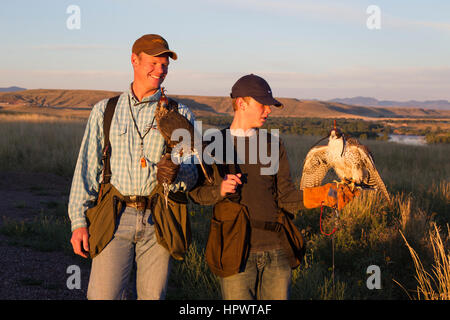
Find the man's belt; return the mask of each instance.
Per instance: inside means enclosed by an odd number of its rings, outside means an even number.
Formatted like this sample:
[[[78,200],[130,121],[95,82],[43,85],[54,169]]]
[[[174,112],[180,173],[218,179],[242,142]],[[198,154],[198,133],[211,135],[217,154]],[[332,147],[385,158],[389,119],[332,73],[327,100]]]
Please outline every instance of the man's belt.
[[[144,196],[124,196],[123,199],[126,205],[126,206],[135,208],[142,211],[146,209],[148,201],[148,198]]]

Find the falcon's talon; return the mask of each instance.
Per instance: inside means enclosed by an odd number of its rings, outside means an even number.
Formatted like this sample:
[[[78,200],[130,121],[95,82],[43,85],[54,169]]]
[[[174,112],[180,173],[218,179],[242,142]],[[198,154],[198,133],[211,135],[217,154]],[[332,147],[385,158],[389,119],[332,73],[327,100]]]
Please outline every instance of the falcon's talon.
[[[352,192],[354,192],[356,187],[356,184],[354,180],[350,180],[352,181],[348,184],[348,186]]]

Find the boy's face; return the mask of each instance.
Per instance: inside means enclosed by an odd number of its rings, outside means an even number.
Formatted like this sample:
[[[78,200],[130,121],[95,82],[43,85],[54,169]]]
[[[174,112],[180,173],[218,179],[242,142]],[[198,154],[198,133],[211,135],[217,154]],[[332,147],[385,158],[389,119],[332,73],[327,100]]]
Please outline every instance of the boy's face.
[[[265,122],[271,112],[271,106],[262,104],[252,98],[248,98],[246,102],[243,98],[242,100],[243,108],[241,109],[243,113],[244,118],[250,128],[258,128],[262,126]]]

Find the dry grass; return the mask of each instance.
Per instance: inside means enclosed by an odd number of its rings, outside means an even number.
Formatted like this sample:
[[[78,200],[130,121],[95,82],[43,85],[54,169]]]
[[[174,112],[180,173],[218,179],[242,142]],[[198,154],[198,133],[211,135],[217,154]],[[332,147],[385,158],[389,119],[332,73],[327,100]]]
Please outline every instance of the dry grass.
[[[71,122],[80,122],[80,120],[69,117],[63,117],[44,114],[32,113],[3,113],[5,114],[0,113],[0,123],[15,123],[19,122],[32,123],[51,123],[64,122],[62,123]]]
[[[445,261],[439,242],[429,245],[430,221],[442,226],[450,222],[450,164],[448,160],[450,145],[422,146],[404,146],[392,143],[373,141],[366,141],[374,154],[377,167],[391,194],[392,204],[388,205],[378,193],[366,192],[342,210],[339,229],[336,233],[336,286],[338,290],[334,298],[343,299],[406,299],[405,293],[390,279],[395,279],[407,288],[416,287],[415,266],[411,261],[411,256],[401,237],[399,230],[422,257],[423,267],[434,262],[435,269],[428,274],[434,276],[433,289],[440,295],[446,282],[448,295],[448,252]],[[45,172],[54,173],[68,177],[72,176],[86,122],[45,116],[0,115],[0,171]],[[168,298],[185,299],[220,299],[217,281],[207,268],[204,259],[204,251],[211,213],[210,208],[194,206],[190,209],[194,242],[184,262],[175,264],[170,278]],[[319,210],[303,210],[294,221],[305,233],[309,248],[304,263],[293,275],[292,299],[331,299],[330,291],[331,243],[330,238],[319,234]],[[284,140],[288,153],[294,180],[299,181],[303,160],[311,145],[318,140],[314,137],[296,136],[285,136]],[[367,277],[366,268],[373,264],[380,266],[382,273],[382,290],[368,290],[365,283]],[[329,227],[330,220],[325,218],[325,228]],[[442,240],[443,249],[449,244]],[[433,260],[433,254],[442,258]]]
[[[433,263],[431,272],[428,272],[422,262],[418,254],[408,242],[403,234],[400,232],[409,250],[414,263],[416,272],[417,288],[416,292],[418,300],[450,300],[450,255],[448,252],[448,246],[445,245],[446,241],[448,242],[448,236],[450,233],[450,228],[448,223],[447,226],[447,240],[443,241],[439,229],[436,224],[433,224],[433,228],[429,233],[429,239],[433,252],[434,263]],[[410,298],[414,298],[405,290]]]
[[[15,114],[7,115],[0,114],[0,170],[5,171],[34,172],[47,172],[54,173],[68,177],[72,175],[79,149],[85,125],[85,121],[68,118],[60,118],[43,115]]]

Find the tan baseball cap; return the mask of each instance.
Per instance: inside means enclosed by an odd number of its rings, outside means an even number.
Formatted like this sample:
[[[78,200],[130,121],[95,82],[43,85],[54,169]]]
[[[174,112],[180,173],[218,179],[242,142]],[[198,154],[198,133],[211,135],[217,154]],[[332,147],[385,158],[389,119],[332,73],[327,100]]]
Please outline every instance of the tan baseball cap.
[[[164,38],[159,35],[155,34],[148,34],[141,37],[134,42],[132,49],[132,53],[138,54],[142,52],[152,56],[156,56],[160,55],[164,53],[168,53],[173,60],[177,60],[177,54],[173,51],[170,50],[167,42]]]

